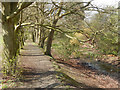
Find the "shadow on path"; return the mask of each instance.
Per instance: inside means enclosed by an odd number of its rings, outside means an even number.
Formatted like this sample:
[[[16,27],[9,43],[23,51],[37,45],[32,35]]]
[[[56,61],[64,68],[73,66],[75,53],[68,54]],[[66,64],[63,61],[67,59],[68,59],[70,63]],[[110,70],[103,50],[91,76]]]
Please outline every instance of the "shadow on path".
[[[20,81],[24,84],[20,85],[18,85],[17,88],[44,88],[48,87],[53,88],[57,86],[61,85],[61,82],[58,81],[56,77],[56,73],[57,73],[54,69],[52,63],[50,61],[50,57],[44,55],[42,51],[43,50],[39,48],[38,45],[33,44],[35,43],[28,42],[27,45],[26,44],[23,50],[22,48],[21,54],[19,59],[21,63],[21,67],[23,68],[23,73],[24,79]]]
[[[65,85],[64,86],[62,82],[58,80],[56,77],[56,75],[58,76],[58,75],[61,75],[61,74],[64,75],[66,77],[66,75],[62,73],[59,73],[59,72],[55,71],[54,67],[53,66],[52,62],[50,62],[50,57],[43,54],[43,52],[42,49],[39,48],[38,46],[30,42],[27,43],[27,45],[25,45],[24,49],[21,51],[21,54],[19,59],[21,63],[21,66],[23,68],[23,76],[24,76],[24,79],[22,80],[21,81],[23,84],[19,85],[16,88],[66,88],[66,86]],[[73,87],[79,87],[80,86],[80,87],[89,87],[84,84],[80,83],[74,81],[74,83],[72,82],[74,80],[70,78],[68,75],[67,77],[69,77],[67,81],[69,81],[69,82],[67,82],[67,84],[66,85],[69,85]],[[72,84],[70,85],[70,83],[73,83],[73,85]],[[77,83],[75,86],[74,83]],[[19,82],[17,82],[19,84]],[[70,82],[69,79],[70,79]],[[72,81],[71,80],[72,80]],[[76,86],[77,85],[77,86]]]

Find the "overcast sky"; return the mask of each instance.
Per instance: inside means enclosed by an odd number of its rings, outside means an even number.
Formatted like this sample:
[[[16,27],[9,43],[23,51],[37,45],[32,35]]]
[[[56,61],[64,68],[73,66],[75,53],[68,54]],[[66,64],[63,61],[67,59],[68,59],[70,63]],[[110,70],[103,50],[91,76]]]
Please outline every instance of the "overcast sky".
[[[104,7],[104,6],[109,5],[112,6],[110,5],[117,7],[118,5],[118,3],[120,0],[94,0],[92,3],[100,7]],[[84,1],[88,1],[90,0],[86,0]]]
[[[120,0],[95,0],[91,3],[94,5],[99,6],[97,7],[102,8],[108,6],[115,6],[117,8],[118,7],[118,3]],[[92,13],[87,14],[89,13],[86,13],[87,17],[86,19],[88,20],[92,19],[90,18],[94,16],[93,15],[97,12],[90,12]],[[86,1],[91,1],[89,0],[83,0]]]

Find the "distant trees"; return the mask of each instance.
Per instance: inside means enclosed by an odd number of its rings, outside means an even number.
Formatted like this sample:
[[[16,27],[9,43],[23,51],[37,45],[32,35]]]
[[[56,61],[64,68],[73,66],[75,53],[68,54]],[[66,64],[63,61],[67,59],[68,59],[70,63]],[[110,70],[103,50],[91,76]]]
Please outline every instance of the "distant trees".
[[[105,11],[107,11],[107,13],[101,13],[95,14],[93,18],[91,20],[90,25],[94,32],[93,33],[97,32],[95,33],[97,34],[93,34],[94,36],[94,44],[97,45],[95,46],[99,48],[103,54],[112,54],[117,55],[118,53],[118,27],[117,29],[118,23],[117,23],[118,21],[117,20],[118,14],[116,9],[112,7],[109,7],[105,8]],[[112,13],[111,11],[112,9]]]
[[[33,24],[34,31],[35,30],[32,35],[35,40],[33,40],[33,41],[37,40],[37,42],[43,49],[44,45],[46,38],[47,38],[45,50],[45,54],[51,56],[51,51],[52,43],[54,35],[54,32],[58,32],[64,34],[66,33],[80,31],[78,30],[72,31],[72,29],[68,31],[64,30],[66,29],[61,28],[61,26],[65,27],[65,26],[61,24],[65,24],[62,22],[64,21],[71,18],[73,15],[73,19],[76,18],[77,21],[79,22],[80,19],[84,19],[85,15],[84,17],[84,9],[91,4],[90,3],[90,2],[71,3],[59,2],[61,3],[56,2],[46,3],[48,2],[44,3],[40,3],[36,2],[38,3],[32,5],[32,6],[28,8],[23,12],[27,13],[25,12],[29,13],[27,17],[29,17],[26,21],[26,22],[30,21],[30,23],[31,21],[30,27],[32,26],[31,24]],[[30,13],[29,10],[34,10],[34,13]],[[72,23],[71,24],[73,27],[72,22],[72,21],[68,21]],[[86,3],[86,5],[83,5],[83,3]],[[38,41],[40,42],[38,42],[37,38],[38,39],[40,40]],[[38,38],[38,36],[39,34],[39,38]],[[78,19],[79,17],[79,20],[77,20]],[[67,25],[69,25],[68,23]],[[36,31],[37,29],[37,33]],[[69,7],[66,7],[67,6]]]
[[[115,18],[116,18],[115,13],[109,14],[111,15],[106,14],[96,15],[94,19],[89,23],[94,29],[91,35],[89,36],[87,32],[86,34],[84,22],[85,14],[85,10],[89,10],[91,4],[91,0],[90,2],[84,2],[81,0],[81,2],[55,2],[51,1],[50,3],[46,2],[34,2],[36,3],[30,2],[2,2],[2,28],[4,33],[3,38],[4,43],[3,56],[4,64],[3,62],[4,73],[8,75],[10,75],[14,74],[16,69],[17,63],[17,57],[21,47],[22,49],[24,44],[26,33],[26,29],[32,36],[33,42],[37,42],[40,47],[45,49],[45,54],[51,56],[51,51],[53,39],[58,35],[64,36],[71,39],[72,38],[76,39],[79,42],[85,42],[96,36],[95,39],[96,43],[99,39],[101,42],[103,40],[108,41],[113,42],[116,40],[116,37],[114,37],[116,34],[112,35],[110,34],[116,30],[116,26],[115,28],[116,23]],[[97,35],[94,33],[98,32],[102,32],[100,31],[104,29],[107,30],[107,37],[111,37],[115,39],[115,40],[106,40],[106,35],[103,32],[101,35]],[[76,34],[83,35],[88,39],[86,40],[79,40],[78,38],[74,37]],[[97,44],[99,48],[99,46],[103,44],[100,42]],[[104,34],[104,38],[103,36],[100,40],[99,37]],[[108,24],[111,27],[107,27]],[[116,44],[116,43],[117,42],[113,43]],[[113,31],[108,31],[111,30]]]
[[[52,14],[54,16],[50,16],[52,17],[51,22],[51,26],[56,29],[57,25],[57,24],[59,21],[60,19],[61,21],[61,18],[64,22],[66,16],[70,18],[71,18],[72,15],[77,15],[82,18],[84,17],[83,3],[78,3],[80,4],[76,3],[62,3],[64,2],[56,4],[55,2],[52,2],[55,7],[53,10],[54,10]],[[49,33],[47,41],[46,49],[45,53],[46,55],[50,55],[51,57],[51,50],[52,42],[54,34],[54,32],[57,30],[51,29],[51,31]],[[60,30],[58,31],[62,33],[65,34],[64,30],[62,29],[57,28]],[[67,5],[71,6],[69,8],[65,6]],[[63,18],[64,18],[63,20],[62,18]]]

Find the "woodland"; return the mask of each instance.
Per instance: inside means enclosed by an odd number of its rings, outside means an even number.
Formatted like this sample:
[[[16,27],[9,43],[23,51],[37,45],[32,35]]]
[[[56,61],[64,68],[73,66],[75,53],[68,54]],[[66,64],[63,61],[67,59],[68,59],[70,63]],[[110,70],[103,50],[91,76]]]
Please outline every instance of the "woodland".
[[[39,50],[43,52],[43,55],[47,56],[51,59],[48,59],[50,62],[55,63],[54,67],[56,67],[58,72],[61,73],[59,78],[63,81],[69,85],[64,88],[70,88],[74,87],[75,88],[87,87],[104,88],[119,88],[119,73],[120,65],[119,54],[120,56],[119,47],[119,17],[119,8],[112,6],[98,7],[92,4],[93,0],[87,2],[82,0],[79,2],[63,2],[62,0],[57,2],[51,0],[50,2],[22,2],[25,0],[17,2],[1,2],[0,5],[0,15],[1,13],[0,22],[0,63],[0,80],[0,86],[4,88],[10,88],[15,86],[16,84],[13,85],[13,82],[16,83],[16,81],[22,81],[24,76],[25,71],[23,67],[20,66],[21,62],[26,59],[21,60],[20,58],[24,52],[21,51],[26,49],[28,43],[32,43],[29,49],[32,49],[34,45],[40,48],[35,49],[35,53]],[[36,56],[32,55],[27,58],[35,57]],[[82,80],[85,75],[88,77],[83,79],[86,80]],[[92,84],[87,81],[91,79]],[[34,63],[34,58],[30,63]],[[81,82],[82,83],[87,84],[82,86]],[[92,15],[91,17],[91,13],[95,13]],[[26,52],[32,52],[32,50]],[[96,81],[93,80],[94,77]],[[62,69],[61,71],[58,69]],[[29,63],[30,62],[24,62]]]

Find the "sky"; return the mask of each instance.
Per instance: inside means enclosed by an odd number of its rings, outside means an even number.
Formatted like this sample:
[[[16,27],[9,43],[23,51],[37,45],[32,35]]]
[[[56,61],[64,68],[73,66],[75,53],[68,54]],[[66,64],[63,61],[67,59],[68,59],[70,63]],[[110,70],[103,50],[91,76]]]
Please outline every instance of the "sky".
[[[92,4],[96,5],[100,7],[104,7],[104,6],[108,5],[112,6],[110,5],[117,7],[118,7],[118,3],[120,0],[93,0]],[[89,0],[83,0],[86,1],[91,1]]]
[[[102,8],[107,6],[115,6],[117,8],[118,7],[118,3],[120,0],[94,0],[92,2],[93,5],[96,5],[97,7]],[[90,13],[89,12],[85,14],[87,15],[87,18],[85,19],[90,20],[93,17],[94,14],[96,14],[97,12],[90,12]],[[84,1],[90,1],[90,0],[84,0]],[[89,13],[89,14],[88,14]]]

